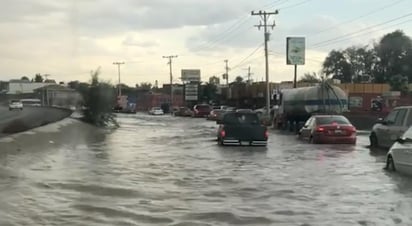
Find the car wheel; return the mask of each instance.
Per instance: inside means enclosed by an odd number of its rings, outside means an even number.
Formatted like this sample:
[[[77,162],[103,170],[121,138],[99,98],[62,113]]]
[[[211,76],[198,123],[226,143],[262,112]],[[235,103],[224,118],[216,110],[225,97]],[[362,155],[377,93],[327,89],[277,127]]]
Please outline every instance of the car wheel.
[[[386,165],[385,169],[389,171],[396,171],[395,165],[393,160],[392,156],[389,155],[387,158]]]
[[[309,137],[309,143],[312,144],[316,144],[316,142],[312,135]]]
[[[370,136],[370,146],[375,148],[379,146],[378,138],[377,137],[375,133],[372,133]]]

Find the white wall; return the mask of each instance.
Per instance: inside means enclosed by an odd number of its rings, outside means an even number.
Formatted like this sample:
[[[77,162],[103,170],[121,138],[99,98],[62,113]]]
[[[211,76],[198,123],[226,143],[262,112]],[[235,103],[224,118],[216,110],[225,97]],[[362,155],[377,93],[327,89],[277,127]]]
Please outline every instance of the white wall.
[[[34,91],[35,89],[43,87],[47,85],[51,85],[48,83],[26,83],[10,82],[9,84],[9,88],[7,94],[19,94],[34,93]]]

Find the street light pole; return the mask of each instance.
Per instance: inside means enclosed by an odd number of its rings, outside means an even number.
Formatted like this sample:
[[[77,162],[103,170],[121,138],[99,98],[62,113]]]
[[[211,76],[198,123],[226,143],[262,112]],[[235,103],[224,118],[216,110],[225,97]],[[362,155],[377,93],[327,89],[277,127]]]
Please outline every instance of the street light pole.
[[[118,69],[118,95],[120,98],[121,94],[121,87],[120,82],[121,84],[120,75],[120,65],[125,64],[124,62],[113,62],[114,65],[117,65]]]

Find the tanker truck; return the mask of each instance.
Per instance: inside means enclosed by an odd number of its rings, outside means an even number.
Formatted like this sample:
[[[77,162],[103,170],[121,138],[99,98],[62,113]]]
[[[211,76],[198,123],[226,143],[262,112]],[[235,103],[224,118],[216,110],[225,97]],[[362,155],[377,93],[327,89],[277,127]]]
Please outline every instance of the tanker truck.
[[[312,114],[339,114],[348,111],[348,98],[346,93],[339,87],[331,85],[325,81],[315,86],[280,90],[279,97],[277,101],[278,106],[273,118],[273,124],[275,128],[284,129],[289,128],[290,131],[298,131],[303,123],[310,118]]]

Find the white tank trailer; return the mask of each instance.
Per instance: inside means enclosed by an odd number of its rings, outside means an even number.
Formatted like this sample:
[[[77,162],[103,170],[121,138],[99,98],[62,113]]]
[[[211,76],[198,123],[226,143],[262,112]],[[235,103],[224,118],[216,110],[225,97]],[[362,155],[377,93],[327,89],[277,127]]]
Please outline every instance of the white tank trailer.
[[[348,96],[341,88],[331,85],[326,82],[324,82],[314,86],[281,90],[279,104],[280,102],[278,113],[275,117],[275,126],[282,127],[284,128],[287,124],[291,125],[293,124],[297,125],[300,123],[305,122],[313,113],[335,114],[339,114],[348,111]]]

